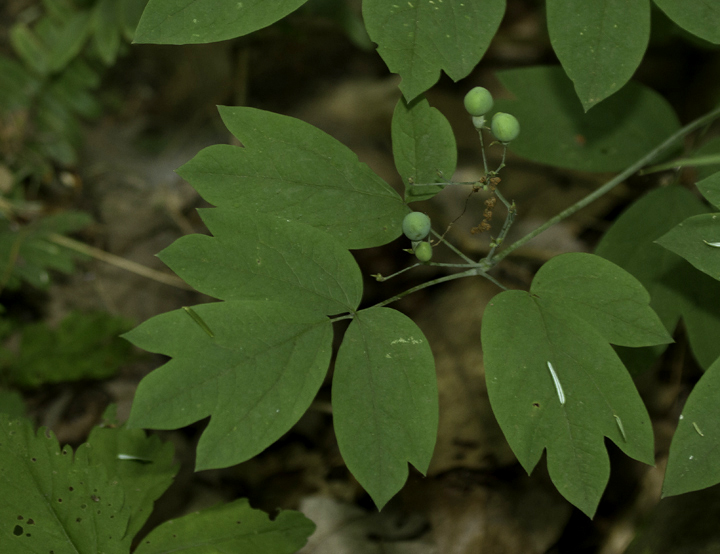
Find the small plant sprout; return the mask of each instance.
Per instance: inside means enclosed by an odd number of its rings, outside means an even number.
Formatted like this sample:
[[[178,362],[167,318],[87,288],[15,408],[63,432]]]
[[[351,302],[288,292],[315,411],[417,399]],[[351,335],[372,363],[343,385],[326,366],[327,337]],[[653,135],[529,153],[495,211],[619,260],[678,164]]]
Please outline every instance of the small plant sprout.
[[[552,377],[557,393],[559,400],[561,405],[564,405],[565,401],[565,395],[558,377],[550,361],[548,361],[547,365]]]

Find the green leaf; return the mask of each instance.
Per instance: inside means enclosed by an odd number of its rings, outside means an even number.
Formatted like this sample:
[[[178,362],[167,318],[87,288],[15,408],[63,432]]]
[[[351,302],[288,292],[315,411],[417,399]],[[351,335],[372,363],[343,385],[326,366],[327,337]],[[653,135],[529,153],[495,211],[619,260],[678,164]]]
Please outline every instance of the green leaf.
[[[660,245],[684,258],[695,267],[720,281],[720,218],[720,213],[697,215],[686,219],[656,241]]]
[[[22,396],[17,391],[0,388],[0,413],[6,414],[12,418],[20,418],[25,416],[26,410]]]
[[[85,44],[90,33],[92,23],[90,11],[78,11],[60,27],[56,27],[49,33],[41,35],[40,28],[36,29],[49,49],[50,55],[48,63],[50,73],[60,72],[79,54]]]
[[[125,534],[132,508],[125,503],[125,495],[122,484],[108,476],[105,467],[89,462],[92,448],[82,444],[73,456],[72,448],[67,446],[60,450],[57,440],[50,430],[41,427],[36,436],[28,420],[12,420],[0,413],[0,488],[3,492],[3,500],[0,504],[0,518],[5,522],[0,533],[0,547],[3,552],[21,553],[52,552],[56,554],[128,554],[131,537]]]
[[[581,2],[574,0],[547,0],[547,19],[551,43],[564,69],[575,85],[575,89],[586,111],[620,89],[630,80],[643,58],[650,36],[650,0],[592,0]]]
[[[10,30],[9,36],[11,45],[18,56],[29,67],[39,74],[44,76],[48,74],[50,70],[50,52],[37,35],[26,25],[22,23],[16,23]]]
[[[440,111],[431,107],[424,97],[418,98],[409,104],[401,96],[394,111],[392,122],[392,142],[395,165],[405,184],[405,202],[428,200],[444,188],[444,186],[416,187],[412,184],[427,184],[451,179],[456,167],[457,159],[457,148],[453,131],[449,123]]]
[[[93,37],[97,50],[103,63],[109,66],[114,64],[121,44],[120,39],[119,17],[118,0],[100,0],[95,6],[93,12]]]
[[[717,453],[720,448],[720,405],[717,400],[720,395],[720,357],[708,369],[694,387],[685,405],[672,441],[663,486],[663,497],[671,496],[702,489],[720,483],[720,466],[718,462]]]
[[[400,490],[408,476],[408,461],[423,473],[427,471],[435,444],[438,422],[438,392],[432,352],[422,332],[409,318],[397,311],[387,308],[372,308],[358,312],[349,327],[338,352],[332,386],[333,420],[339,448],[348,468],[368,492],[380,510]]]
[[[221,552],[242,552],[264,554],[293,554],[305,545],[309,536],[314,532],[315,525],[300,513],[291,511],[282,511],[271,521],[266,513],[251,508],[247,499],[240,499],[233,502],[221,505],[166,522],[154,529],[139,545],[134,554],[165,554],[171,552],[182,552],[188,554],[199,554]]]
[[[42,86],[42,79],[33,74],[20,63],[14,59],[10,59],[0,55],[0,73],[3,77],[3,83],[0,89],[0,112],[8,112],[18,109],[26,109],[30,107],[35,96]]]
[[[686,218],[706,211],[704,205],[689,191],[680,187],[671,186],[654,190],[640,198],[621,215],[603,237],[597,247],[596,253],[625,269],[641,282],[651,297],[650,305],[658,315],[668,331],[673,333],[681,315],[684,319],[693,353],[703,367],[708,367],[720,354],[720,345],[715,337],[720,333],[720,302],[710,301],[720,294],[720,285],[695,269],[681,258],[657,244],[656,240]],[[630,351],[618,348],[620,355],[634,374],[644,371],[665,350],[664,346]]]
[[[217,145],[206,148],[178,170],[178,174],[187,179],[203,198],[214,205],[222,207],[240,207],[247,210],[292,219],[330,233],[347,248],[366,248],[386,244],[401,235],[401,222],[409,210],[395,191],[364,164],[360,163],[354,153],[333,138],[313,126],[293,118],[256,109],[241,107],[218,107],[224,123],[245,147]]]
[[[703,39],[716,44],[720,44],[720,7],[717,3],[705,0],[655,0],[656,5],[661,8],[670,19],[687,31]]]
[[[125,535],[133,538],[144,525],[152,511],[154,502],[168,489],[180,466],[174,463],[174,448],[171,442],[164,443],[155,435],[147,436],[142,429],[127,429],[120,425],[115,416],[116,408],[113,404],[104,414],[102,426],[93,428],[87,442],[90,447],[89,464],[104,466],[111,477],[121,485],[125,492],[125,504],[133,508]]]
[[[368,33],[372,41],[378,44],[378,52],[392,73],[398,73],[402,78],[400,88],[407,101],[411,101],[436,83],[442,69],[451,78],[456,81],[467,76],[482,58],[498,28],[505,11],[505,0],[485,0],[478,2],[459,0],[409,1],[363,0],[363,16]]]
[[[716,172],[710,176],[696,183],[697,187],[706,200],[718,208],[720,208],[720,172]]]
[[[498,111],[510,113],[518,119],[522,128],[521,135],[510,144],[511,150],[524,157],[554,166],[585,171],[617,171],[623,169],[651,150],[680,127],[678,119],[670,105],[657,92],[632,81],[620,91],[588,113],[584,112],[570,80],[559,66],[537,66],[498,72],[497,76],[502,83],[518,99],[514,100],[497,100],[495,107]]]
[[[119,369],[130,357],[130,349],[128,344],[117,336],[132,327],[127,319],[112,316],[105,312],[87,313],[71,312],[60,323],[56,329],[50,328],[44,321],[23,326],[18,357],[7,368],[9,378],[18,386],[26,388],[34,388],[45,384],[75,381],[83,379],[103,379],[115,375]]]
[[[531,292],[543,299],[552,301],[556,307],[580,317],[599,331],[610,344],[636,347],[671,343],[672,339],[657,315],[649,306],[650,296],[640,282],[628,272],[599,256],[583,253],[570,253],[554,257],[543,265],[533,280]]]
[[[129,41],[133,41],[137,27],[143,12],[149,0],[120,0],[119,10],[120,12],[121,25],[124,37]]]
[[[259,214],[243,209],[229,209],[217,208],[201,210],[201,216],[214,237],[196,234],[183,237],[161,252],[158,256],[185,281],[201,292],[223,300],[270,300],[282,301],[311,310],[314,308],[328,315],[356,310],[362,298],[362,276],[353,256],[330,235],[307,225],[271,215]]]
[[[123,336],[138,347],[174,358],[141,380],[134,400],[128,426],[158,429],[176,429],[211,415],[211,419],[198,444],[196,470],[224,467],[240,463],[259,453],[290,429],[306,411],[322,383],[330,360],[333,327],[326,317],[283,303],[268,301],[232,301],[194,306],[194,311],[213,332],[213,338],[183,309],[156,316]]]
[[[191,44],[206,43],[225,40],[245,35],[267,26],[281,19],[303,5],[308,0],[274,0],[270,2],[262,0],[150,0],[142,15],[136,31],[134,42],[139,43],[172,44]]]
[[[615,334],[609,327],[614,320],[621,320],[639,342],[645,342],[648,327],[658,327],[645,305],[647,299],[640,287],[633,283],[628,298],[620,298],[613,286],[614,278],[630,283],[619,269],[611,269],[603,264],[567,255],[561,263],[543,265],[537,287],[534,279],[530,292],[506,291],[495,297],[489,304],[483,317],[482,336],[487,387],[493,411],[511,447],[526,471],[530,474],[546,448],[550,476],[561,494],[590,517],[594,514],[609,477],[610,464],[603,440],[608,437],[629,456],[649,464],[654,460],[652,427],[646,410],[630,376],[604,336]],[[605,277],[605,285],[590,285],[583,296],[582,279],[583,265],[588,280]],[[576,275],[564,284],[567,265],[573,257],[577,266]],[[561,285],[565,285],[569,297],[558,302]],[[619,303],[616,317],[612,318],[614,301]],[[638,319],[627,318],[631,314]]]

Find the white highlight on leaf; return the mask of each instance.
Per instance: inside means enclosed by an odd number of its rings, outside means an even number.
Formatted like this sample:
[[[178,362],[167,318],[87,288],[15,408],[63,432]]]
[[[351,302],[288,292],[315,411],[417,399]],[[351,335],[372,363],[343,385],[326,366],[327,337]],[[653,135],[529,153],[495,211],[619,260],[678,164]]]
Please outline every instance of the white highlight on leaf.
[[[624,441],[627,442],[627,439],[625,431],[621,420],[619,416],[615,414],[613,414],[613,416],[620,431]]]
[[[550,361],[548,360],[547,365],[552,377],[558,396],[561,405],[564,405],[565,401],[565,396],[561,385],[558,377]]]
[[[692,424],[696,432],[702,437],[704,437],[704,435],[701,431],[698,426],[695,422],[692,422]]]
[[[717,248],[720,248],[720,242],[709,242],[703,239],[703,242],[709,246]]]
[[[146,458],[125,454],[118,454],[116,459],[123,460],[130,460],[149,461],[153,461]]]
[[[421,344],[423,341],[419,339],[416,339],[412,336],[407,339],[403,338],[399,338],[395,340],[393,340],[390,344],[392,345],[400,343],[401,344],[409,343],[410,344]]]

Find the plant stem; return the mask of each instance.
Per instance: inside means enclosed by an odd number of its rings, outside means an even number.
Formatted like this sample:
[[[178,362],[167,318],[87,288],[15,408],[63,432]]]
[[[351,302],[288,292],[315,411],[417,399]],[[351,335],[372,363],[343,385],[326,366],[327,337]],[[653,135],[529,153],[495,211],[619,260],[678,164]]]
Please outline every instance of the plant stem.
[[[490,268],[494,266],[512,252],[525,244],[550,227],[575,213],[605,194],[653,160],[680,139],[691,132],[720,116],[720,106],[688,124],[669,137],[659,145],[615,177],[587,196],[561,212],[542,225],[503,250],[493,259]]]

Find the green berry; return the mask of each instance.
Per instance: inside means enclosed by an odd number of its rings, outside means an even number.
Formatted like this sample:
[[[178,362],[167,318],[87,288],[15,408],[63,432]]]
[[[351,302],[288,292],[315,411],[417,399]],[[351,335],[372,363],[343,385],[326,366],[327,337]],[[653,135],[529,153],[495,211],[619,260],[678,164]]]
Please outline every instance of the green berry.
[[[421,212],[413,212],[406,215],[402,224],[403,231],[407,238],[413,241],[423,240],[429,234],[431,227],[431,222],[429,217],[425,214]]]
[[[472,118],[472,122],[475,128],[479,130],[483,128],[485,124],[485,117],[483,116],[473,116]]]
[[[493,134],[498,141],[505,143],[512,141],[519,135],[520,129],[518,120],[510,114],[499,112],[492,117],[491,128]]]
[[[474,87],[464,96],[464,104],[468,113],[473,116],[480,116],[491,110],[493,106],[493,98],[490,92],[486,89],[482,87]]]
[[[432,247],[429,242],[421,242],[415,247],[414,251],[415,255],[419,261],[425,263],[430,261],[432,257]]]

